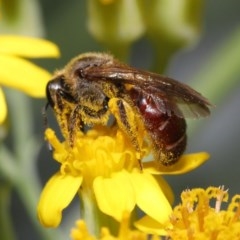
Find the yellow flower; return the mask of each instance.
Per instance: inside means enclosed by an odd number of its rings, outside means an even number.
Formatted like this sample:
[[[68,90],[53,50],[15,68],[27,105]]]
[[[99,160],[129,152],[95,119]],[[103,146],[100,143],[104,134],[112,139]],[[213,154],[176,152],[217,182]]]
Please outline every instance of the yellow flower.
[[[57,227],[61,221],[63,209],[67,207],[78,191],[81,198],[94,202],[95,206],[103,213],[114,218],[116,221],[121,221],[123,212],[127,211],[130,212],[137,206],[150,217],[163,224],[168,218],[172,210],[168,199],[173,199],[173,195],[171,189],[167,183],[161,176],[162,170],[155,170],[152,166],[148,166],[141,171],[136,155],[138,155],[126,136],[118,128],[96,127],[85,134],[79,132],[71,149],[67,141],[60,143],[51,129],[47,129],[46,134],[47,139],[54,149],[53,158],[61,164],[60,171],[53,175],[44,188],[42,192],[38,206],[38,215],[42,224],[49,227]],[[195,168],[199,165],[207,158],[205,154],[200,154],[201,157],[195,162]],[[167,174],[174,173],[175,168],[171,167]],[[187,169],[180,169],[178,164],[177,173],[183,172]],[[145,149],[146,155],[150,149]],[[153,177],[152,172],[157,175]]]
[[[98,238],[90,234],[84,221],[79,219],[76,223],[76,227],[71,231],[71,238],[74,240],[98,240],[96,239],[103,240],[147,240],[147,239],[151,240],[155,240],[160,239],[156,236],[151,237],[153,238],[149,238],[148,235],[137,230],[131,230],[129,226],[130,224],[130,215],[126,212],[125,211],[122,218],[117,236],[112,235],[109,230],[108,228],[104,227],[101,228],[100,237]]]
[[[56,45],[48,41],[41,39],[20,36],[6,35],[0,35],[0,85],[17,89],[24,92],[29,95],[33,97],[45,97],[45,89],[47,81],[52,77],[47,71],[24,59],[25,58],[59,57],[59,51]],[[3,92],[0,87],[0,124],[5,120],[7,113],[7,109]]]
[[[174,208],[170,221],[171,227],[167,231],[169,237],[174,240],[175,239],[179,240],[183,239],[200,240],[204,239],[227,240],[240,239],[240,195],[235,195],[232,199],[226,210],[221,210],[221,204],[228,201],[228,192],[222,188],[210,187],[205,190],[200,188],[184,191],[181,196],[182,203]],[[213,199],[216,199],[214,205]]]

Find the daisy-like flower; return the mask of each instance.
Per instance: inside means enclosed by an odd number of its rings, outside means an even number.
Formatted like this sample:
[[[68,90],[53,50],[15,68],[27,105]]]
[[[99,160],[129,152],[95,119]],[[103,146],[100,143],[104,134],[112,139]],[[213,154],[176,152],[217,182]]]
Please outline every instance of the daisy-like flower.
[[[170,222],[171,227],[167,230],[167,235],[172,239],[197,240],[202,239],[227,240],[240,239],[240,195],[236,195],[232,198],[230,203],[225,210],[221,208],[221,204],[228,201],[228,192],[224,188],[210,187],[205,190],[200,188],[191,190],[184,191],[181,196],[182,203],[174,208],[173,212],[170,218]]]
[[[46,134],[46,138],[53,147],[53,158],[60,163],[60,170],[50,178],[42,192],[38,206],[38,215],[42,224],[48,227],[57,227],[61,221],[63,209],[67,207],[77,193],[80,195],[82,210],[82,214],[89,215],[93,214],[93,219],[99,221],[99,212],[104,214],[110,216],[117,221],[121,221],[123,212],[131,212],[134,208],[138,207],[149,216],[162,224],[168,220],[172,210],[170,203],[173,196],[171,189],[167,183],[161,176],[162,173],[179,174],[190,170],[202,164],[209,156],[205,153],[201,153],[182,157],[176,167],[163,168],[159,167],[158,170],[151,164],[143,164],[143,170],[141,170],[137,158],[137,153],[127,137],[118,128],[96,127],[85,134],[78,132],[74,142],[74,146],[70,147],[68,141],[60,142],[51,129],[47,129]],[[145,152],[148,154],[149,150],[146,146]]]
[[[118,233],[115,237],[108,228],[104,227],[101,228],[100,237],[98,238],[90,234],[85,222],[83,220],[79,220],[76,222],[76,226],[71,232],[71,238],[74,240],[87,240],[85,239],[94,240],[98,240],[96,239],[103,240],[154,240],[158,240],[159,238],[155,235],[150,238],[149,237],[148,235],[137,230],[132,230],[129,225],[130,225],[130,217],[129,213],[125,212],[123,215],[119,228]]]
[[[6,35],[0,35],[0,86],[4,86],[14,88],[19,90],[33,97],[45,97],[45,89],[47,81],[51,78],[51,74],[47,71],[39,67],[23,58],[28,58],[59,57],[59,50],[55,44],[46,40],[34,38],[20,36]],[[7,109],[4,95],[2,90],[0,87],[0,124],[5,120],[7,113]]]

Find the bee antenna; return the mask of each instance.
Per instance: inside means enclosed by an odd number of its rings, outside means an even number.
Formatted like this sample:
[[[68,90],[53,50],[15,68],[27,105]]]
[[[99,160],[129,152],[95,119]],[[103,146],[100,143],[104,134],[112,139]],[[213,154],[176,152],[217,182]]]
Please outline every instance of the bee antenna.
[[[44,128],[47,129],[48,128],[48,124],[47,111],[49,104],[49,102],[47,102],[45,106],[42,108],[42,112],[43,120]]]
[[[43,122],[45,130],[48,128],[48,124],[47,111],[49,105],[50,105],[48,101],[42,109]],[[49,151],[53,151],[53,149],[52,145],[48,142],[47,143],[47,149],[48,147]]]

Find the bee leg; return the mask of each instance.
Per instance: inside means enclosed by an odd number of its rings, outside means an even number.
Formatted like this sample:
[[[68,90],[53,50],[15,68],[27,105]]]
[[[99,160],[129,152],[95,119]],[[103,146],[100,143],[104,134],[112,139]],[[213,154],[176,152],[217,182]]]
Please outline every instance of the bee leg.
[[[60,127],[62,133],[65,138],[68,138],[68,131],[69,115],[68,116],[67,111],[64,111],[64,108],[67,109],[67,107],[64,102],[59,92],[56,92],[56,101],[54,107],[55,114]]]
[[[125,132],[127,136],[129,136],[132,143],[137,152],[137,157],[141,171],[143,168],[141,160],[141,153],[140,140],[138,136],[138,122],[131,106],[125,101],[121,99],[117,98],[111,98],[109,101],[108,105],[111,112],[114,116],[119,127],[119,128]]]
[[[68,125],[69,138],[70,146],[72,147],[74,143],[75,137],[78,130],[82,131],[82,123],[80,115],[81,108],[78,104],[72,111],[69,118]]]

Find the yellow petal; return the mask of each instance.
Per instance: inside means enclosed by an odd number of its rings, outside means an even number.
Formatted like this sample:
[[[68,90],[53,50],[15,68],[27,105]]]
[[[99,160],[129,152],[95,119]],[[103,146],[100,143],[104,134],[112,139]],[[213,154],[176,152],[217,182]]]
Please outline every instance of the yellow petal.
[[[209,154],[205,152],[200,152],[198,153],[190,154],[186,154],[181,157],[176,163],[170,166],[163,166],[156,167],[156,164],[153,162],[148,162],[144,163],[144,170],[152,174],[158,174],[173,175],[186,173],[193,170],[201,165],[207,160],[210,158]]]
[[[136,172],[138,171],[131,173],[131,178],[134,186],[137,198],[137,204],[145,213],[161,223],[167,221],[172,211],[172,209],[163,191],[156,181],[153,176],[146,172]]]
[[[16,55],[24,57],[32,58],[51,57],[59,57],[60,53],[58,47],[53,43],[49,41],[42,39],[13,35],[3,35],[1,36],[0,37],[0,54],[5,54]]]
[[[171,187],[170,186],[166,180],[160,175],[161,176],[157,175],[159,176],[155,176],[155,178],[158,184],[161,188],[164,194],[168,200],[171,206],[173,205],[174,201],[174,194]]]
[[[4,55],[0,55],[0,84],[9,87],[15,88],[24,92],[34,97],[45,97],[45,90],[47,82],[51,78],[51,74],[45,70],[41,68],[26,60],[13,56]]]
[[[164,230],[164,226],[157,221],[148,216],[145,216],[133,224],[137,227],[137,228],[143,232],[150,234],[155,234],[163,236],[167,234],[168,233]]]
[[[132,211],[135,205],[136,201],[134,190],[130,180],[129,173],[123,170],[121,172],[113,173],[110,178],[105,178],[101,176],[98,177],[94,180],[93,187],[98,205],[101,211],[108,215],[112,216],[114,218],[118,221],[121,221],[123,212],[127,211],[130,212]]]
[[[0,124],[3,123],[4,119],[5,120],[7,113],[7,108],[4,95],[2,90],[0,87]]]
[[[74,197],[78,190],[82,182],[82,178],[81,176],[63,175],[58,172],[52,176],[45,186],[41,194],[37,210],[39,219],[42,224],[47,227],[56,227],[60,224],[62,216],[62,210],[67,207]]]

